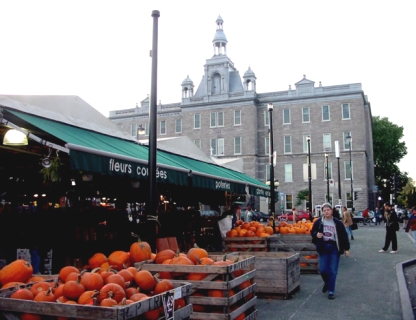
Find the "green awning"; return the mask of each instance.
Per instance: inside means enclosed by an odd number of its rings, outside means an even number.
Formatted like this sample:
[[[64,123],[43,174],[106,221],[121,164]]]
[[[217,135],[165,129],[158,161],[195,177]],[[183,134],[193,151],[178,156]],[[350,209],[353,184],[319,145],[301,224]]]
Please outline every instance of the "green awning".
[[[111,176],[125,176],[135,180],[148,179],[148,147],[131,141],[122,139],[55,121],[7,109],[14,115],[65,142],[70,152],[71,169]],[[246,193],[246,185],[249,189],[249,194],[268,197],[270,193],[267,185],[243,173],[222,167],[218,165],[197,160],[164,151],[158,150],[156,155],[157,161],[157,181],[177,185],[187,186],[191,177],[193,187],[203,188],[226,191],[242,194]]]

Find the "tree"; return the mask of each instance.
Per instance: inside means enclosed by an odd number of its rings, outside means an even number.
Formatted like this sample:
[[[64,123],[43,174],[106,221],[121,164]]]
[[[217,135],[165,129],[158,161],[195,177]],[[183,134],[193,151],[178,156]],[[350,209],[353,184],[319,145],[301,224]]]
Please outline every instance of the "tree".
[[[304,200],[307,201],[309,201],[309,192],[306,188],[305,190],[300,190],[298,193],[297,197],[297,201],[295,205],[296,206],[297,206],[301,205]]]
[[[416,192],[415,183],[412,178],[409,178],[408,182],[407,183],[404,187],[399,197],[398,196],[399,203],[403,205],[404,207],[408,207],[410,208],[414,206],[416,206]]]
[[[407,153],[407,148],[404,141],[401,141],[403,137],[403,128],[396,125],[389,121],[387,117],[381,118],[378,116],[373,116],[373,152],[375,168],[375,181],[382,195],[385,200],[389,199],[390,195],[395,189],[398,194],[402,190],[407,183],[408,179],[406,171],[401,173],[397,165],[400,161]]]

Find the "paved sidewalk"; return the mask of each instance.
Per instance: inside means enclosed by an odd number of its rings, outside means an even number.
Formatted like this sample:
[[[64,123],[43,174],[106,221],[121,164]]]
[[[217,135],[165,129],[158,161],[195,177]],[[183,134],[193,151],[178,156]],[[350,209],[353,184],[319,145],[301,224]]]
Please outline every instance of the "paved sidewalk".
[[[319,274],[301,274],[300,290],[289,300],[269,299],[257,299],[258,320],[285,320],[346,319],[397,320],[402,319],[402,313],[396,274],[396,263],[416,258],[416,250],[410,237],[402,229],[397,233],[398,241],[398,252],[393,254],[385,253],[378,253],[384,244],[385,230],[384,225],[371,227],[365,226],[353,231],[355,240],[351,240],[351,250],[349,259],[342,255],[338,273],[335,300],[329,300],[326,294],[321,293],[323,282]]]

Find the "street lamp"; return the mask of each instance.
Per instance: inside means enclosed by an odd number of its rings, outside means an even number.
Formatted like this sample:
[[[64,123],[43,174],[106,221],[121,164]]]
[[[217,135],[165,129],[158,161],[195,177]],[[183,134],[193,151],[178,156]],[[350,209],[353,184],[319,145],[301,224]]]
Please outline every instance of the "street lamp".
[[[269,153],[270,165],[270,181],[274,181],[274,169],[273,152],[274,154],[273,145],[273,123],[272,119],[273,109],[273,104],[269,102],[268,106],[269,116],[269,141],[270,149]],[[274,184],[270,183],[270,211],[273,217],[274,218],[275,218],[275,195]],[[275,228],[274,221],[275,219],[273,219],[273,232],[275,232]]]
[[[352,151],[351,146],[352,138],[350,134],[346,137],[346,139],[349,144],[349,152],[350,160],[349,164],[350,170],[350,176],[351,188],[350,192],[351,204],[352,212],[354,212],[354,202],[353,185],[352,168]]]
[[[326,172],[327,188],[327,201],[329,204],[329,176],[328,159],[328,153],[325,153],[325,158]]]
[[[306,138],[308,149],[308,184],[309,202],[309,209],[312,214],[312,197],[311,180],[311,161],[310,156],[311,158],[310,142],[311,138],[312,137],[308,136]]]

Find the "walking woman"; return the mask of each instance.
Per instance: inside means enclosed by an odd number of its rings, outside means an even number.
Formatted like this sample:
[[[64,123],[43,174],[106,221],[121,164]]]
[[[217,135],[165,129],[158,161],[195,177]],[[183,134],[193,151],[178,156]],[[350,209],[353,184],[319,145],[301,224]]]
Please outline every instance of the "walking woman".
[[[333,218],[333,209],[329,203],[324,203],[322,206],[322,211],[323,215],[315,221],[311,232],[312,240],[316,247],[319,257],[319,267],[321,276],[324,281],[324,285],[322,291],[324,293],[328,292],[328,299],[333,300],[335,297],[335,286],[339,263],[340,255],[345,253],[345,255],[348,259],[350,252],[349,254],[350,245],[347,233],[344,224],[339,220]]]
[[[390,245],[391,242],[392,246],[392,251],[389,253],[393,254],[397,253],[398,248],[397,241],[397,237],[396,232],[399,231],[399,223],[397,215],[395,211],[392,207],[390,203],[386,202],[384,205],[384,217],[386,224],[386,228],[385,243],[382,249],[377,252],[382,253],[388,252],[387,251]]]

